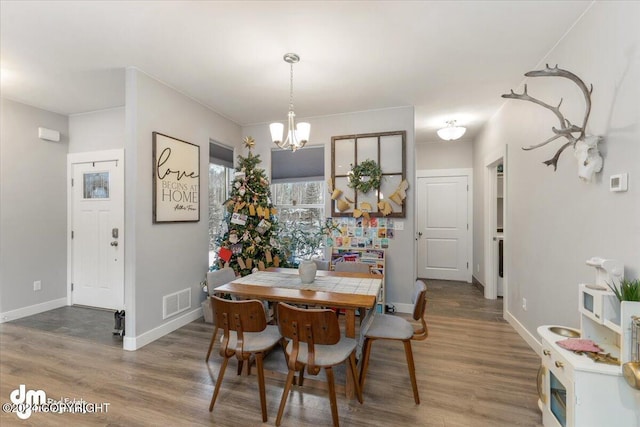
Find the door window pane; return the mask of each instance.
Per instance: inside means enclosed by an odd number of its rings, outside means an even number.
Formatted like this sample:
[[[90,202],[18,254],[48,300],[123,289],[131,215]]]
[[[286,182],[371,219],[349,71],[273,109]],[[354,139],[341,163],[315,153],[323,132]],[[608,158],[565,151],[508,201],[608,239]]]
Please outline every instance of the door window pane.
[[[83,173],[83,199],[105,199],[109,198],[109,172],[96,172],[92,173]]]

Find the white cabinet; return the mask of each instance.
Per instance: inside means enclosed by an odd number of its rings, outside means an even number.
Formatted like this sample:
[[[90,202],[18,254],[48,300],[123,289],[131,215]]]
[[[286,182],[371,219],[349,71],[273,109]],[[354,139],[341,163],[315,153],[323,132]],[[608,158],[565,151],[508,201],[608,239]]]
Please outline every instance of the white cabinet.
[[[585,355],[579,355],[560,347],[557,342],[567,338],[550,331],[550,325],[539,326],[537,331],[541,338],[541,354],[542,364],[539,381],[540,404],[543,414],[543,424],[547,427],[600,427],[604,426],[631,427],[640,426],[640,391],[631,388],[623,378],[621,366],[595,362]],[[597,321],[581,312],[581,328],[582,338],[591,339],[608,353],[624,362],[630,360],[630,322],[624,320],[634,315],[640,315],[640,303],[625,302],[621,306],[621,314],[622,324],[606,326],[612,322]]]

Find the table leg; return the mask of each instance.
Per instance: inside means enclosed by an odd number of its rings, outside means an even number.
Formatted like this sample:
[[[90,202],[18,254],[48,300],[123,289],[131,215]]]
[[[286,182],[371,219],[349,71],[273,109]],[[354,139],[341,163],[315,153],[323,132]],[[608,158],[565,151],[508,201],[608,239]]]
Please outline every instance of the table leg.
[[[355,309],[345,309],[345,336],[351,338],[355,338]],[[347,398],[352,398],[354,395],[354,391],[353,376],[350,372],[351,368],[350,364],[347,364],[346,382],[345,389]]]

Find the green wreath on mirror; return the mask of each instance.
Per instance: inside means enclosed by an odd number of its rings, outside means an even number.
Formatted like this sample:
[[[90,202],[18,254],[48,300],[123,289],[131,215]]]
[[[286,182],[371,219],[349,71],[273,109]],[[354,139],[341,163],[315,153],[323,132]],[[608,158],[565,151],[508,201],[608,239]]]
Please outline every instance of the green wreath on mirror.
[[[369,159],[355,166],[351,165],[351,170],[349,173],[349,181],[348,186],[363,193],[367,193],[372,189],[378,189],[380,185],[382,176],[382,171],[379,165],[374,161]],[[363,180],[363,177],[368,177],[368,180]]]

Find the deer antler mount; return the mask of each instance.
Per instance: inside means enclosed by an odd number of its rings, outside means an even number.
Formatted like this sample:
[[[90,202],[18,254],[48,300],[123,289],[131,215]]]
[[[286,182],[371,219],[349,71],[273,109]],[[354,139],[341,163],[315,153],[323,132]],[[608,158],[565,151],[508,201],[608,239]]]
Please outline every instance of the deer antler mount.
[[[545,69],[530,71],[524,74],[528,77],[560,77],[569,79],[577,85],[585,97],[585,111],[584,118],[580,126],[574,124],[564,117],[560,110],[563,99],[555,107],[529,95],[526,83],[522,93],[516,93],[512,90],[507,94],[502,94],[503,98],[520,100],[532,102],[552,112],[559,119],[560,128],[552,127],[553,136],[542,142],[528,147],[523,147],[524,150],[532,150],[546,145],[560,138],[564,138],[568,141],[560,147],[552,158],[544,162],[547,166],[552,165],[556,171],[559,157],[566,148],[573,146],[575,154],[579,162],[579,174],[580,178],[590,181],[594,173],[601,172],[603,161],[597,146],[602,137],[585,135],[586,127],[591,111],[591,94],[593,90],[593,85],[588,88],[578,76],[557,66],[551,68],[547,64]]]

